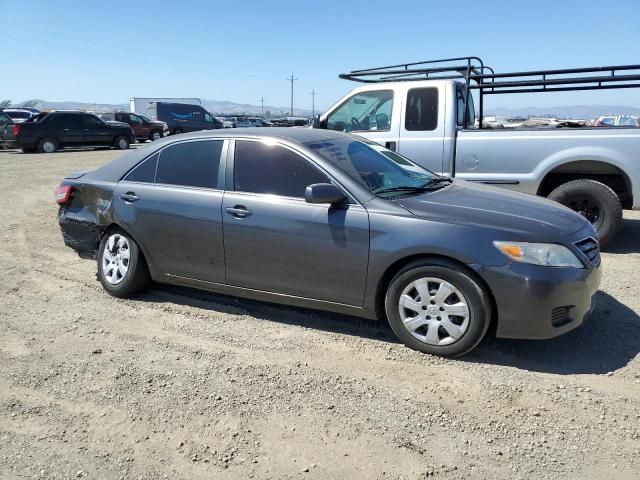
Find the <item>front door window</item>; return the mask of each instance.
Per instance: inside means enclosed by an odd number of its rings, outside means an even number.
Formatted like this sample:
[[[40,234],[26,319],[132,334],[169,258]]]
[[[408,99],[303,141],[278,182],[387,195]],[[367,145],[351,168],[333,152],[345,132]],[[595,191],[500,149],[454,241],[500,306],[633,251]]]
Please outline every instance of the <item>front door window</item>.
[[[347,132],[368,131],[389,131],[391,127],[391,122],[393,102],[393,92],[390,90],[382,90],[355,94],[347,100],[335,110],[329,114],[326,121],[328,129]]]

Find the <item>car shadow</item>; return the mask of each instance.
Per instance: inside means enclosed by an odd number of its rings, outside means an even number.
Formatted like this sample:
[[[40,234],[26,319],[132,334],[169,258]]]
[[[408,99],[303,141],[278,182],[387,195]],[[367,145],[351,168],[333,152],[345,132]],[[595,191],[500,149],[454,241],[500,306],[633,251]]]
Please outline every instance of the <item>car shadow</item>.
[[[599,290],[595,310],[582,326],[562,336],[547,340],[520,340],[492,339],[485,342],[475,351],[462,359],[466,361],[515,367],[526,370],[564,375],[575,374],[604,374],[623,368],[640,353],[640,317],[631,309],[606,293]]]
[[[459,361],[509,366],[524,370],[566,375],[571,374],[604,374],[625,367],[640,351],[640,318],[635,312],[601,290],[597,295],[596,309],[581,327],[558,338],[547,340],[512,340],[488,338],[475,350]],[[394,344],[400,343],[386,322],[366,320],[355,317],[296,307],[285,306],[201,291],[184,287],[158,285],[146,293],[136,297],[139,301],[152,302],[169,302],[181,305],[238,315],[250,315],[260,320],[320,330],[327,332],[378,340]]]
[[[36,152],[32,152],[26,153],[19,149],[0,149],[0,152],[5,153],[11,155],[55,155],[59,153],[84,153],[94,151],[102,151],[115,150],[107,146],[102,147],[66,147],[55,152],[50,154],[44,154]],[[147,143],[137,143],[135,144],[131,144],[128,150],[123,150],[121,151],[123,154],[130,150],[140,148]]]
[[[602,248],[603,253],[613,253],[617,254],[634,253],[640,253],[640,219],[624,219],[622,226],[614,239],[609,244]]]
[[[154,284],[154,288],[143,294],[136,296],[135,299],[147,302],[169,302],[179,305],[205,309],[233,315],[249,315],[258,319],[283,324],[304,327],[328,332],[398,343],[399,342],[386,322],[380,322],[342,314],[241,298],[179,286]]]

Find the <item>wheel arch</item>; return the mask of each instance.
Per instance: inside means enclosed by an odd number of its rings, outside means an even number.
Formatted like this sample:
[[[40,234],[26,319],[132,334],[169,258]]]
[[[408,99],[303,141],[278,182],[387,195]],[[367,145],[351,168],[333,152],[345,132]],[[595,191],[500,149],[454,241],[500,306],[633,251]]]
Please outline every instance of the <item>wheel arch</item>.
[[[407,266],[413,263],[426,262],[430,262],[463,271],[476,281],[486,292],[490,300],[492,312],[490,312],[491,322],[486,335],[494,335],[499,321],[496,301],[492,291],[487,282],[475,271],[467,265],[459,260],[445,255],[425,253],[419,253],[406,256],[396,260],[385,269],[376,286],[374,302],[375,301],[376,318],[388,322],[385,311],[385,300],[387,289],[389,285],[397,273]]]
[[[102,238],[110,232],[116,230],[121,230],[131,237],[138,246],[142,254],[143,260],[148,268],[151,270],[153,263],[150,259],[151,258],[148,253],[145,247],[136,237],[129,228],[123,225],[116,222],[112,222],[100,229],[100,232],[98,242],[99,246]]]
[[[572,180],[589,179],[600,182],[610,187],[618,196],[624,208],[630,208],[633,204],[633,186],[631,178],[621,165],[606,159],[573,159],[555,165],[546,172],[538,186],[537,195],[546,197],[557,187]]]

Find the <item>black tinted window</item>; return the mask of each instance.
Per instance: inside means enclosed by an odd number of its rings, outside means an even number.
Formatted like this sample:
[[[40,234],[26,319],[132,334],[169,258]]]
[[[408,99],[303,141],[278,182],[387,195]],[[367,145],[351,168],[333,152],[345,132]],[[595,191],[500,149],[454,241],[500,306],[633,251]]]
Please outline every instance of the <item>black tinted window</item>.
[[[59,126],[63,128],[74,129],[79,129],[84,128],[82,122],[81,115],[69,114],[59,114],[54,116],[53,120],[54,120],[56,126]]]
[[[136,182],[153,183],[155,179],[156,169],[159,154],[157,153],[145,160],[140,164],[135,167],[125,178],[126,181]]]
[[[422,88],[412,89],[408,91],[405,119],[405,129],[411,131],[429,131],[437,129],[438,111],[438,92],[437,88]]]
[[[306,186],[317,183],[330,183],[329,178],[305,159],[293,152],[283,147],[254,141],[236,141],[235,147],[234,178],[235,190],[238,191],[279,195],[293,197],[304,197]]]
[[[182,143],[171,146],[161,152],[157,169],[156,182],[165,184],[213,188],[217,187],[218,172],[223,141],[199,141]]]
[[[88,129],[97,128],[103,126],[103,124],[101,120],[95,116],[91,115],[82,115],[82,120],[84,128],[90,128]]]

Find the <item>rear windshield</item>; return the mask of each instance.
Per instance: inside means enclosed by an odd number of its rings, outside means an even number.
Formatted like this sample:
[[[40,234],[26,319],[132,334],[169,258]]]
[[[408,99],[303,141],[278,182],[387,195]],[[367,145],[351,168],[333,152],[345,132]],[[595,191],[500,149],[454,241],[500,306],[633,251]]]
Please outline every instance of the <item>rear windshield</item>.
[[[343,139],[335,139],[306,143],[308,147],[320,155],[327,161],[345,173],[375,194],[385,190],[404,187],[411,188],[418,188],[435,179],[434,174],[398,154],[387,150],[380,146],[373,147],[362,141],[345,138]],[[399,156],[401,162],[396,161]]]
[[[12,118],[17,119],[26,119],[30,117],[32,115],[28,112],[4,112]]]

